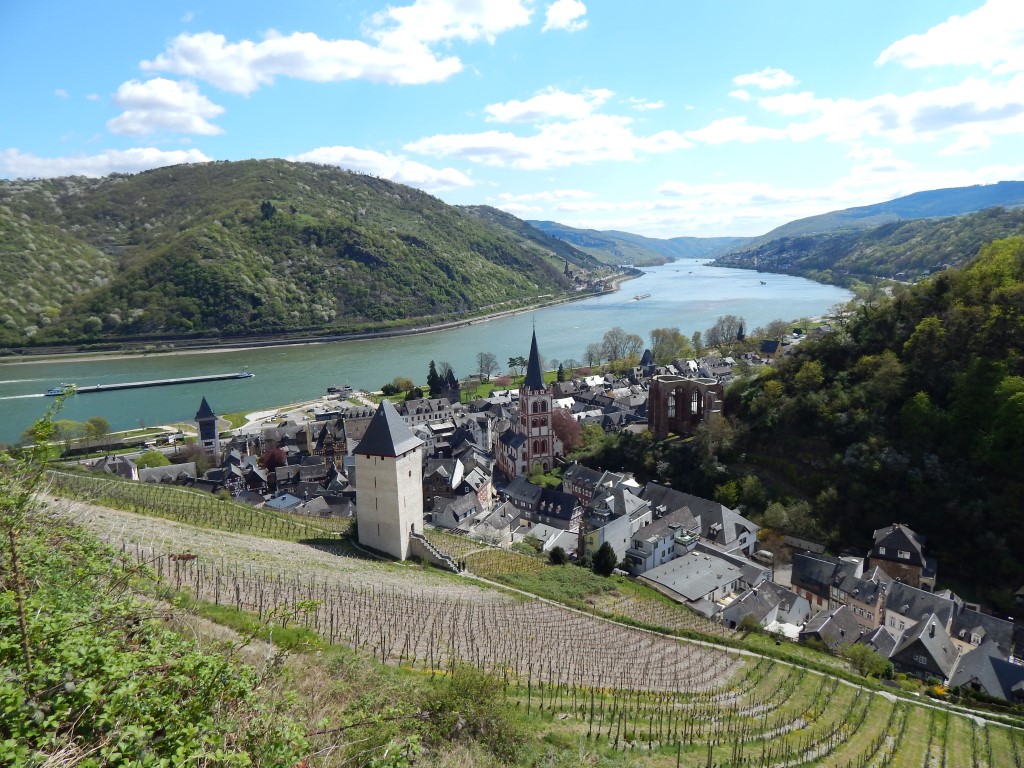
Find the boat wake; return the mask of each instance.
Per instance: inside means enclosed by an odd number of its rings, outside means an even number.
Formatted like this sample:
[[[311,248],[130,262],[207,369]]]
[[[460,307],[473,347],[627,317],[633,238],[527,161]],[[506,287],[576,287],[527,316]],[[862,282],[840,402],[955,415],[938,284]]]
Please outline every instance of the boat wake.
[[[0,400],[22,399],[29,398],[34,398],[45,397],[45,395],[40,393],[35,393],[33,394],[29,394],[6,396],[0,396]]]

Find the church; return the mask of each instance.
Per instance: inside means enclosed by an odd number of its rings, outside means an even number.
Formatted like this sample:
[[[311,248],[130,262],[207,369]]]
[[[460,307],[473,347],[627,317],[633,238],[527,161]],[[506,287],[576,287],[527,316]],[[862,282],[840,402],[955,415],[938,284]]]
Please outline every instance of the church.
[[[497,440],[496,461],[498,468],[510,481],[521,475],[528,475],[536,469],[547,473],[553,468],[555,456],[561,451],[556,450],[556,439],[552,423],[552,408],[553,394],[545,384],[541,366],[535,331],[534,330],[525,378],[519,392],[518,414],[509,428]]]

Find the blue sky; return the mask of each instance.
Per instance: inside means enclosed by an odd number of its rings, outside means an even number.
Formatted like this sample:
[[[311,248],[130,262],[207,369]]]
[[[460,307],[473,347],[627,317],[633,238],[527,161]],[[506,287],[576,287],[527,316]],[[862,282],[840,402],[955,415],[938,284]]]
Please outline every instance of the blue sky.
[[[491,204],[527,219],[550,219],[578,227],[625,230],[655,237],[757,235],[794,218],[888,199],[920,190],[1024,178],[1024,0],[860,0],[856,3],[787,0],[397,0],[391,5],[375,2],[182,2],[5,0],[0,15],[0,177],[96,176],[178,163],[277,157],[334,164],[420,187],[453,204]]]

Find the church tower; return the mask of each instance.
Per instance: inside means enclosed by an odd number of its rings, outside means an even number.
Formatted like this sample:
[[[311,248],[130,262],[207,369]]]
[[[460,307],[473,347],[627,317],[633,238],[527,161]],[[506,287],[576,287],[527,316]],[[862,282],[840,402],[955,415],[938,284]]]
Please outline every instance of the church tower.
[[[525,379],[520,390],[519,409],[519,432],[527,438],[524,446],[527,458],[526,462],[527,468],[524,474],[529,474],[536,466],[546,472],[553,468],[554,460],[554,435],[551,424],[553,395],[545,384],[541,367],[535,331],[534,331]]]
[[[205,397],[203,397],[200,407],[195,416],[195,420],[198,428],[199,443],[205,451],[213,456],[216,462],[220,462],[221,454],[219,436],[217,425],[217,417],[208,403]]]
[[[424,529],[421,447],[422,441],[414,435],[390,401],[384,399],[372,418],[361,440],[354,450],[355,462],[358,537],[361,544],[392,555],[404,561],[409,555],[410,533],[422,534]]]

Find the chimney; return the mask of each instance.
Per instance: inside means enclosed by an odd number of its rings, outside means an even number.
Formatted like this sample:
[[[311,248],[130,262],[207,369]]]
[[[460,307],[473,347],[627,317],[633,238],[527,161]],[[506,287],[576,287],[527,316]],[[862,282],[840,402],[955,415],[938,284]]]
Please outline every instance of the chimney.
[[[929,637],[934,638],[935,634],[935,624],[934,622],[929,625]]]

